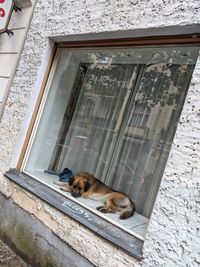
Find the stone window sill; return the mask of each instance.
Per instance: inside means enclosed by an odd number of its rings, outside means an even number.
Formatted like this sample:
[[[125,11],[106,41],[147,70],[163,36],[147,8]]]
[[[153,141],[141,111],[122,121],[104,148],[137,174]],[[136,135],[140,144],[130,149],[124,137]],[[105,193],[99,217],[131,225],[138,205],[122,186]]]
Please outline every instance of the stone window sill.
[[[142,259],[142,253],[143,241],[139,239],[119,228],[90,211],[74,202],[71,200],[38,181],[23,173],[19,173],[12,171],[10,171],[5,174],[5,176],[17,184],[35,195],[44,201],[65,214],[79,222],[98,235],[113,243],[115,245],[119,247],[134,257],[140,260]]]

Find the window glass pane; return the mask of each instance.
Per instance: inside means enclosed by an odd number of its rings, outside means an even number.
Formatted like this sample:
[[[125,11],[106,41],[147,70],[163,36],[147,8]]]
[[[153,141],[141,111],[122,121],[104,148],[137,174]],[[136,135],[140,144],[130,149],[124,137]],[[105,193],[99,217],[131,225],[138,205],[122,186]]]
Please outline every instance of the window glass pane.
[[[67,131],[69,111],[69,107],[66,108],[67,115],[65,116],[62,124],[64,127],[60,132],[61,138],[58,139],[56,148],[52,159],[52,163],[49,170],[54,171],[59,171],[68,166],[75,172],[85,169],[92,173],[103,180],[103,174],[110,157],[108,153],[112,153],[119,131],[118,123],[119,116],[124,116],[125,107],[131,91],[133,90],[137,75],[140,67],[136,65],[114,64],[109,66],[104,64],[98,64],[95,66],[89,65],[85,68],[87,68],[76,103],[76,107],[72,115],[70,115],[72,119]],[[77,92],[77,87],[73,89]]]
[[[85,171],[91,173],[114,189],[127,193],[136,204],[136,211],[148,217],[150,216],[178,121],[199,51],[199,47],[168,47],[130,48],[92,49],[62,49],[55,72],[49,83],[47,97],[40,112],[40,118],[37,129],[34,130],[33,141],[30,146],[25,167],[26,172],[40,179],[45,171],[52,173],[58,173],[67,167],[74,172]]]
[[[178,64],[161,64],[155,64],[145,67],[135,97],[132,102],[132,106],[129,111],[128,121],[121,136],[119,144],[113,156],[113,162],[110,167],[110,171],[107,177],[107,183],[117,190],[121,190],[129,195],[133,199],[139,213],[149,217],[156,197],[157,192],[164,169],[169,151],[175,131],[177,123],[191,77],[194,65]]]

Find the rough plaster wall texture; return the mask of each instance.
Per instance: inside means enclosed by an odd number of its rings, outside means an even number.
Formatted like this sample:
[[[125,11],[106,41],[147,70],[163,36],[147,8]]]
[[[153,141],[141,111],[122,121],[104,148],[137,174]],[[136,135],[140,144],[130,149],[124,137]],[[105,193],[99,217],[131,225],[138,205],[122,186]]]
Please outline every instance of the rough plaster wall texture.
[[[6,196],[10,196],[14,189],[21,190],[9,182],[1,173],[9,169],[21,128],[39,71],[39,67],[43,59],[49,37],[64,36],[76,34],[95,33],[110,31],[119,31],[175,25],[186,25],[200,23],[199,13],[200,9],[199,1],[165,0],[140,1],[132,0],[93,1],[89,0],[50,1],[38,0],[32,22],[22,55],[3,115],[0,125],[0,176],[1,190]],[[174,266],[174,261],[181,266],[197,266],[198,256],[193,244],[196,240],[194,226],[189,226],[197,219],[189,218],[189,216],[196,206],[194,192],[185,197],[180,187],[184,185],[187,191],[187,181],[196,191],[195,177],[196,155],[191,148],[195,145],[191,143],[199,136],[199,129],[195,123],[199,122],[196,107],[199,97],[197,93],[199,67],[195,72],[192,87],[189,92],[187,106],[184,110],[178,132],[175,139],[167,168],[163,180],[161,189],[155,207],[149,228],[144,251],[144,266]],[[84,252],[87,257],[93,262],[97,256],[99,266],[104,263],[106,252],[93,256]],[[116,257],[120,257],[121,261],[126,261],[126,255],[116,251],[112,266],[118,266]],[[92,237],[88,242],[91,246],[99,239],[91,233]],[[59,222],[59,227],[63,228],[67,218],[62,216],[63,220]],[[76,239],[70,241],[66,235],[66,241],[75,247]],[[185,119],[188,112],[190,124]],[[84,234],[84,228],[79,226],[79,230]],[[191,110],[193,100],[196,108]],[[179,243],[180,236],[182,241],[182,249]],[[125,266],[132,266],[129,261]],[[181,256],[184,260],[179,264]],[[187,171],[193,168],[193,172]],[[18,204],[23,207],[24,203]]]
[[[69,7],[61,9],[64,3],[57,4],[53,1],[50,1],[49,12],[53,15],[49,21],[49,27],[54,20],[56,22],[53,35],[57,35],[57,33],[61,31],[59,24],[68,25],[67,31],[84,32],[88,32],[111,31],[133,29],[155,27],[161,27],[173,25],[184,25],[190,23],[198,23],[200,19],[198,14],[199,10],[199,4],[197,0],[195,1],[170,0],[166,1],[162,0],[152,0],[148,1],[144,0],[105,0],[93,2],[89,1],[79,1],[75,0],[69,2]],[[64,26],[62,33],[66,33],[66,30]],[[63,17],[61,22],[60,15]],[[77,19],[76,23],[73,22]]]
[[[200,243],[200,182],[199,178],[200,146],[200,58],[198,61],[193,76],[190,88],[181,117],[173,144],[173,148],[170,154],[164,176],[153,212],[150,223],[148,228],[148,232],[144,247],[144,259],[143,266],[158,266],[177,267],[181,266],[194,267],[200,266],[200,251],[199,247]]]

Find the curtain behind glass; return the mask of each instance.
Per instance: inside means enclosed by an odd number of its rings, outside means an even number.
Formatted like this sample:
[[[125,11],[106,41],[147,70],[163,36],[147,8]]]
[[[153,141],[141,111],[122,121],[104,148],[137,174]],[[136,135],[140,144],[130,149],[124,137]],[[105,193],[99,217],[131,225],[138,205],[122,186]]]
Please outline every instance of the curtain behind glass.
[[[62,135],[61,142],[64,138],[64,143],[59,143],[58,146],[62,146],[63,150],[59,156],[59,162],[56,171],[60,171],[66,167],[70,169],[75,173],[79,171],[86,171],[91,173],[103,181],[107,172],[107,171],[119,133],[125,110],[131,94],[132,94],[139,70],[139,65],[134,65],[118,64],[114,65],[98,64],[97,66],[89,65],[88,67],[80,90],[72,120],[69,126],[69,130],[63,132],[64,137]],[[66,120],[63,124],[67,124]],[[54,158],[58,158],[57,154]]]
[[[106,183],[115,189],[120,190],[128,194],[134,201],[138,212],[148,217],[150,216],[153,204],[155,200],[160,182],[162,176],[178,121],[192,73],[193,69],[193,65],[161,64],[155,64],[146,67],[135,97],[132,102],[128,122],[123,133],[121,133],[120,141],[113,155],[113,161],[107,176]]]
[[[73,115],[68,116],[71,120],[65,119],[62,124],[65,127],[61,131],[54,154],[58,164],[54,170],[58,172],[67,167],[74,172],[86,171],[91,173],[114,189],[121,191],[129,195],[135,203],[137,212],[149,217],[153,206],[169,152],[188,86],[192,75],[193,65],[181,64],[170,64],[163,63],[146,66],[142,65],[116,64],[109,65],[103,64],[87,64],[81,66],[82,70],[78,72],[80,77],[75,79],[76,83],[72,91],[77,93],[73,95],[74,101],[69,101],[70,105],[74,105]],[[65,110],[70,113],[71,106]]]

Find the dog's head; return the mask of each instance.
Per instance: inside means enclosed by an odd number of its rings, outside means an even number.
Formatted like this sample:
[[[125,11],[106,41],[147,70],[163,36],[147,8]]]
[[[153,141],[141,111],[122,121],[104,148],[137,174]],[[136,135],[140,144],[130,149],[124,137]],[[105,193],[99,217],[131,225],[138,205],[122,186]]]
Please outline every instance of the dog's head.
[[[70,188],[72,196],[78,198],[76,197],[81,197],[84,192],[88,191],[90,187],[90,183],[85,178],[80,175],[76,175],[76,176],[71,177],[69,181],[69,186],[71,186],[71,188]]]

